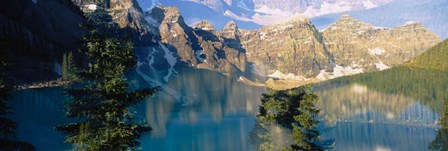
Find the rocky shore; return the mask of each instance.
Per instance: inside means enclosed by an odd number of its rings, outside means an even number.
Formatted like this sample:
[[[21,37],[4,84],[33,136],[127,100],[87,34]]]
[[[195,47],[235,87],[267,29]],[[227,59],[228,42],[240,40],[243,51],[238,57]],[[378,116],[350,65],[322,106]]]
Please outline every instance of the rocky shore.
[[[67,85],[71,82],[69,81],[64,80],[60,79],[55,80],[49,81],[35,83],[27,84],[18,85],[17,84],[16,89],[20,90],[29,89],[38,89],[43,88],[60,87],[66,85]]]

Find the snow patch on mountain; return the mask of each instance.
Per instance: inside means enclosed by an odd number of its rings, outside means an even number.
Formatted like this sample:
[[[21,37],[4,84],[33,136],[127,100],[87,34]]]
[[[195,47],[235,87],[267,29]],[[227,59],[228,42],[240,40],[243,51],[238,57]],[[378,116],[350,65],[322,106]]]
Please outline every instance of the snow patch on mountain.
[[[326,72],[325,70],[321,70],[319,74],[318,74],[316,78],[320,80],[326,80],[336,78],[338,77],[351,75],[363,73],[364,72],[362,68],[355,68],[348,66],[349,67],[345,67],[338,65],[337,65],[333,68],[333,72]]]
[[[92,11],[95,11],[97,9],[97,5],[95,4],[87,4],[89,5],[84,5],[86,8]]]
[[[419,23],[416,21],[408,21],[406,22],[405,23],[403,26],[407,26]]]
[[[177,60],[173,53],[174,52],[169,51],[169,49],[165,47],[162,43],[159,42],[160,47],[163,49],[164,53],[164,57],[167,61],[170,67],[169,66],[168,73],[164,78],[165,81],[168,81],[171,75],[177,72],[174,69],[174,67],[177,62]]]
[[[311,80],[309,79],[304,78],[306,77],[301,76],[297,76],[292,73],[288,73],[287,75],[278,70],[275,71],[275,72],[269,75],[267,75],[268,77],[282,80],[301,80],[299,81],[306,80]]]
[[[377,67],[380,71],[383,70],[391,68],[390,67],[386,65],[381,61],[378,62],[380,63],[375,63],[376,69]]]
[[[368,51],[370,55],[380,55],[384,53],[386,53],[384,52],[386,51],[381,48],[374,48],[376,49],[372,49]]]

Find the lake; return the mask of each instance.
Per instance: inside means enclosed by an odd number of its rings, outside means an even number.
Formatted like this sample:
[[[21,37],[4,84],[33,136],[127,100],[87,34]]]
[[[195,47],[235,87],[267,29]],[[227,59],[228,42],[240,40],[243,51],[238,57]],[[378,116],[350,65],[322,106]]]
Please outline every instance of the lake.
[[[346,151],[353,150],[375,150],[379,151],[394,150],[428,150],[428,145],[435,139],[438,128],[437,124],[443,109],[443,101],[448,98],[444,92],[448,92],[447,80],[448,74],[442,72],[419,69],[399,68],[380,72],[341,78],[317,84],[313,88],[315,92],[321,99],[317,105],[321,108],[321,131],[324,138],[335,140],[334,150]],[[155,96],[135,106],[136,119],[147,120],[154,130],[141,138],[142,150],[166,150],[171,151],[194,150],[204,151],[215,150],[256,150],[255,146],[249,142],[250,138],[249,134],[254,127],[261,95],[267,89],[247,85],[219,73],[205,70],[179,70],[165,82],[166,72],[151,72],[143,67],[129,73],[134,87],[149,87],[155,85],[162,85],[162,90]],[[16,113],[12,116],[19,124],[18,130],[20,139],[31,142],[39,150],[67,150],[71,147],[63,143],[64,137],[61,133],[54,131],[53,127],[70,121],[63,118],[64,113],[63,106],[64,99],[62,88],[49,88],[47,89],[32,89],[15,92],[14,97],[10,104]]]

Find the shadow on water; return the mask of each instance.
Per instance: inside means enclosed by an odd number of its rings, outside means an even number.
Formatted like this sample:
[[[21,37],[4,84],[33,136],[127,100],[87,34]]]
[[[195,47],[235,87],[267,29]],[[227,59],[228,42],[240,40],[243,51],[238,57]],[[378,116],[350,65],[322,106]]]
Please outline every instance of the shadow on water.
[[[13,109],[15,114],[11,117],[18,122],[18,127],[19,137],[33,144],[37,150],[65,150],[70,149],[68,145],[63,143],[64,141],[64,135],[54,130],[54,127],[69,122],[64,117],[63,104],[64,100],[62,88],[50,88],[46,89],[35,89],[21,90],[14,93],[14,96],[10,104]]]

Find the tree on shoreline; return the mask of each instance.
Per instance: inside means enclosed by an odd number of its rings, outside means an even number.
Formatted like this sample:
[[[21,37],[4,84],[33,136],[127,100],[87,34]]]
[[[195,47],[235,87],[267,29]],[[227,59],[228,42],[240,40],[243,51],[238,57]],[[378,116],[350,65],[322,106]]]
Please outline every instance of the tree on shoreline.
[[[57,127],[58,130],[66,134],[66,143],[75,144],[77,150],[136,150],[140,143],[138,140],[145,132],[152,130],[150,126],[145,123],[136,123],[133,118],[133,114],[129,108],[157,92],[157,88],[149,88],[133,90],[129,87],[129,83],[124,76],[125,72],[130,68],[135,67],[136,61],[133,55],[133,45],[130,41],[115,35],[117,29],[114,25],[110,26],[111,19],[106,12],[103,5],[99,5],[98,9],[87,17],[88,21],[84,27],[90,31],[84,39],[84,48],[89,62],[87,69],[76,74],[79,79],[79,83],[65,90],[70,100],[66,102],[66,117],[76,119],[73,123]]]
[[[448,150],[448,101],[446,101],[444,106],[444,110],[441,120],[440,118],[440,123],[439,123],[441,127],[437,132],[436,138],[428,146],[430,150],[436,150],[441,151]]]
[[[27,142],[19,141],[17,137],[17,124],[18,123],[7,117],[8,114],[12,114],[12,110],[8,107],[7,102],[10,99],[12,91],[14,90],[13,86],[8,82],[8,79],[5,73],[6,69],[10,67],[10,63],[6,57],[4,50],[6,46],[3,40],[0,40],[0,150],[14,150],[33,151],[35,150],[34,146]]]
[[[298,150],[303,151],[314,150],[312,151],[326,150],[331,148],[331,141],[324,140],[320,137],[320,133],[317,127],[319,122],[317,118],[319,111],[314,105],[319,98],[311,92],[310,86],[306,86],[287,90],[281,90],[277,91],[271,90],[267,93],[263,95],[261,101],[262,103],[259,108],[259,113],[257,116],[257,123],[254,129],[251,133],[252,143],[259,143],[259,150]],[[280,138],[286,139],[281,141],[277,141]],[[274,132],[279,130],[282,132]],[[289,137],[289,139],[285,138],[283,137]]]

